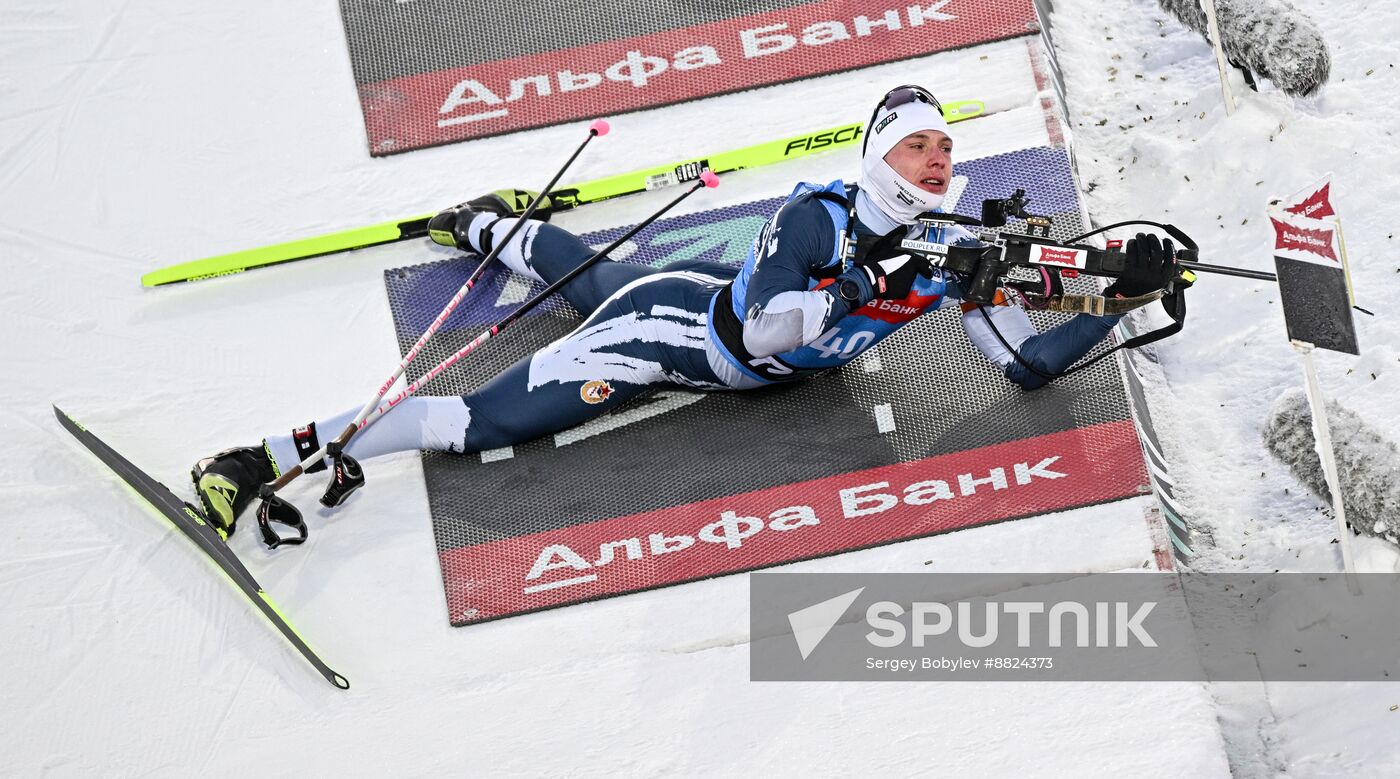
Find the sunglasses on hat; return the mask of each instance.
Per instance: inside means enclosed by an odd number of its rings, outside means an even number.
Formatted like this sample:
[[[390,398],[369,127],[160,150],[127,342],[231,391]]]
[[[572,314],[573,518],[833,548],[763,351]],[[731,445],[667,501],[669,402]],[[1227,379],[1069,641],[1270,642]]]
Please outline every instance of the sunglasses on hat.
[[[870,132],[881,108],[891,111],[899,106],[918,101],[931,105],[942,114],[943,110],[941,104],[932,93],[925,89],[916,85],[902,85],[889,91],[875,108],[867,125],[862,145],[862,156],[867,148]]]

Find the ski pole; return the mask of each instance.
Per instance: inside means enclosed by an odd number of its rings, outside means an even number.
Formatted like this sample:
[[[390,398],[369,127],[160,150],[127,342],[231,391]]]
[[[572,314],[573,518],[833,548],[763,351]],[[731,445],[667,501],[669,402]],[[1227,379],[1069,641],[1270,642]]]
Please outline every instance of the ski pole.
[[[505,236],[483,259],[416,342],[405,354],[398,365],[342,433],[337,441],[322,447],[274,482],[270,490],[275,491],[328,455],[334,460],[337,483],[347,477],[355,477],[347,469],[358,471],[358,464],[341,462],[340,448],[343,444],[395,383],[424,346],[437,332],[464,298],[476,285],[484,272],[537,209],[565,172],[594,137],[607,134],[610,128],[606,120],[598,119],[589,124],[589,134],[518,217]],[[259,512],[258,520],[265,539],[273,546],[275,536],[267,526],[267,501],[264,495],[264,503]],[[281,543],[299,543],[306,538],[305,524],[288,523],[300,532],[301,538],[285,540]],[[331,490],[321,502],[335,506],[343,497],[331,504]]]
[[[461,349],[435,366],[409,385],[363,420],[359,429],[367,427],[420,389],[434,378],[451,367],[464,356],[497,335],[526,313],[650,224],[698,189],[702,187],[715,187],[719,185],[718,177],[707,170],[696,183],[665,206],[607,246],[584,261],[482,333]]]
[[[535,197],[511,227],[504,238],[495,245],[403,358],[395,370],[381,386],[376,394],[365,405],[352,424],[357,426],[399,378],[422,348],[442,326],[461,301],[477,283],[487,267],[491,264],[530,217],[589,142],[595,137],[607,134],[609,126],[605,120],[599,119],[590,124],[588,137],[582,142],[544,188]],[[324,452],[317,452],[301,464],[308,465],[308,461],[319,458]]]
[[[475,287],[483,273],[536,210],[539,205],[589,142],[595,137],[607,134],[609,126],[605,120],[599,119],[590,124],[588,137],[582,142],[549,182],[528,205],[501,241],[491,250],[414,344],[405,354],[398,365],[364,406],[344,432],[354,430],[373,409],[394,384],[425,345],[438,331],[469,292]],[[309,468],[327,454],[323,447],[300,463],[301,469]]]
[[[260,488],[259,497],[263,500],[256,514],[265,540],[271,548],[286,543],[299,543],[306,539],[306,528],[298,509],[274,494],[304,473],[328,454],[333,458],[334,472],[332,482],[321,502],[328,507],[338,505],[364,482],[362,470],[354,459],[343,453],[343,448],[357,432],[369,426],[480,345],[498,334],[575,278],[670,210],[701,187],[716,187],[719,183],[718,176],[707,170],[696,183],[651,215],[512,311],[457,352],[439,363],[371,413],[364,411],[335,439],[280,476],[277,480]],[[300,531],[300,538],[279,539],[268,527],[268,521],[295,527]],[[373,402],[382,400],[382,392]]]

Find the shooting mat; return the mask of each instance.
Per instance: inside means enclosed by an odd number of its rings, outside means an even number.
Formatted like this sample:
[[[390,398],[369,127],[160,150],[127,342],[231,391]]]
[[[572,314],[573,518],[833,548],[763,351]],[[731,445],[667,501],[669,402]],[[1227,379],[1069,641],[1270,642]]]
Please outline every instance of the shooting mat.
[[[843,369],[793,384],[740,393],[657,392],[573,430],[511,448],[469,455],[424,452],[425,478],[451,623],[459,625],[1134,496],[1146,490],[1146,471],[1117,364],[1112,358],[1030,394],[1009,383],[967,340],[954,310],[923,315]],[[693,258],[739,263],[763,222],[783,201],[778,198],[660,220],[618,250],[619,259],[656,266]],[[972,215],[983,200],[1024,186],[1040,212],[1054,216],[1059,239],[1083,230],[1065,149],[1044,147],[959,163],[954,171],[971,179],[958,210]],[[463,394],[579,324],[578,314],[556,297],[428,385],[430,395]],[[385,280],[401,351],[407,351],[479,261],[473,256],[386,271]],[[543,286],[497,267],[491,269],[407,371],[418,377]],[[599,248],[626,231],[626,226],[582,236]],[[1032,314],[1041,330],[1063,320],[1064,314]]]

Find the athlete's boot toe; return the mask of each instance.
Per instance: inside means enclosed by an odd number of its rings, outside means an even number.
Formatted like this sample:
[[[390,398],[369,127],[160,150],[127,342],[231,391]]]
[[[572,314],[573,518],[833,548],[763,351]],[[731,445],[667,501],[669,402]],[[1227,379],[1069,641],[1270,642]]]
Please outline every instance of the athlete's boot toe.
[[[191,469],[191,476],[208,519],[216,525],[225,536],[232,534],[238,517],[256,495],[259,485],[276,480],[276,469],[265,446],[231,448],[200,460]]]

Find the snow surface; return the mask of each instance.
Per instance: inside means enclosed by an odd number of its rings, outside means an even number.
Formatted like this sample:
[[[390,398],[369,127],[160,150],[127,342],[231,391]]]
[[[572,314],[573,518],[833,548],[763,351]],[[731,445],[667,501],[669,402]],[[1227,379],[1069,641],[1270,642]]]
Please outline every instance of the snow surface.
[[[1292,99],[1265,83],[1256,95],[1236,80],[1237,113],[1226,117],[1210,48],[1149,0],[1124,0],[1111,16],[1092,0],[1055,0],[1054,26],[1080,168],[1090,210],[1100,221],[1154,215],[1182,227],[1202,244],[1202,261],[1271,271],[1272,232],[1263,211],[1269,197],[1288,195],[1333,171],[1332,198],[1342,218],[1358,303],[1377,316],[1355,315],[1362,356],[1315,352],[1323,390],[1391,441],[1400,442],[1400,326],[1387,303],[1400,293],[1397,229],[1400,213],[1394,137],[1400,132],[1400,66],[1394,41],[1400,38],[1400,12],[1393,3],[1314,0],[1297,5],[1321,25],[1333,56],[1331,82],[1314,98]],[[1332,571],[1342,567],[1329,507],[1301,486],[1262,443],[1262,432],[1277,396],[1303,384],[1302,365],[1287,342],[1276,289],[1266,282],[1205,276],[1192,291],[1187,329],[1159,347],[1167,384],[1150,397],[1189,519],[1208,534],[1193,565],[1197,570]],[[1391,736],[1399,718],[1400,688],[1386,684],[1214,685],[1233,769],[1238,775],[1393,776],[1400,772],[1400,750]],[[1400,570],[1397,548],[1381,539],[1354,538],[1358,569],[1381,572]]]
[[[360,403],[397,360],[380,271],[444,255],[423,243],[386,247],[168,289],[142,290],[139,274],[175,262],[428,211],[499,186],[539,186],[581,137],[582,123],[370,160],[336,6],[255,1],[222,8],[161,1],[94,9],[12,0],[0,5],[0,356],[10,375],[0,391],[0,518],[0,775],[490,774],[924,774],[1022,776],[1388,773],[1400,767],[1384,718],[1396,692],[1380,685],[1025,684],[750,684],[747,680],[747,579],[739,575],[459,629],[448,627],[417,456],[374,461],[369,486],[347,511],[311,517],[312,538],[303,549],[268,554],[245,528],[231,544],[296,625],[354,685],[347,694],[325,685],[208,566],[195,549],[147,513],[52,421],[55,401],[143,467],[180,489],[194,457]],[[1262,196],[1287,193],[1332,169],[1362,303],[1378,310],[1394,286],[1395,182],[1366,175],[1393,163],[1384,137],[1398,128],[1390,50],[1400,26],[1389,7],[1320,3],[1315,12],[1334,46],[1334,82],[1312,101],[1245,95],[1238,116],[1223,118],[1209,50],[1147,0],[1122,1],[1106,43],[1102,2],[1060,0],[1055,23],[1090,209],[1099,217],[1165,214],[1208,244],[1216,260],[1268,267]],[[1265,284],[1210,278],[1198,286],[1187,332],[1161,348],[1169,385],[1153,392],[1192,519],[1213,535],[1196,566],[1208,570],[1337,569],[1329,519],[1258,440],[1272,398],[1301,379]],[[851,121],[889,84],[922,81],[947,100],[978,98],[1012,110],[968,124],[956,139],[963,159],[1044,142],[1044,129],[1024,67],[1024,42],[1010,42],[619,117],[565,179],[578,180]],[[1151,567],[1156,546],[1142,499],[982,528],[790,566],[820,571],[1117,570]],[[1319,355],[1326,389],[1369,421],[1396,430],[1395,325],[1382,314],[1358,322],[1366,356]],[[773,168],[736,174],[684,204],[691,211],[785,193],[797,177],[820,180],[856,170],[850,152],[819,157],[798,171]],[[661,200],[645,195],[560,215],[560,224],[581,231],[616,225],[652,211]],[[1367,565],[1396,567],[1394,547],[1358,538]],[[300,483],[288,496],[306,509],[320,487]]]

